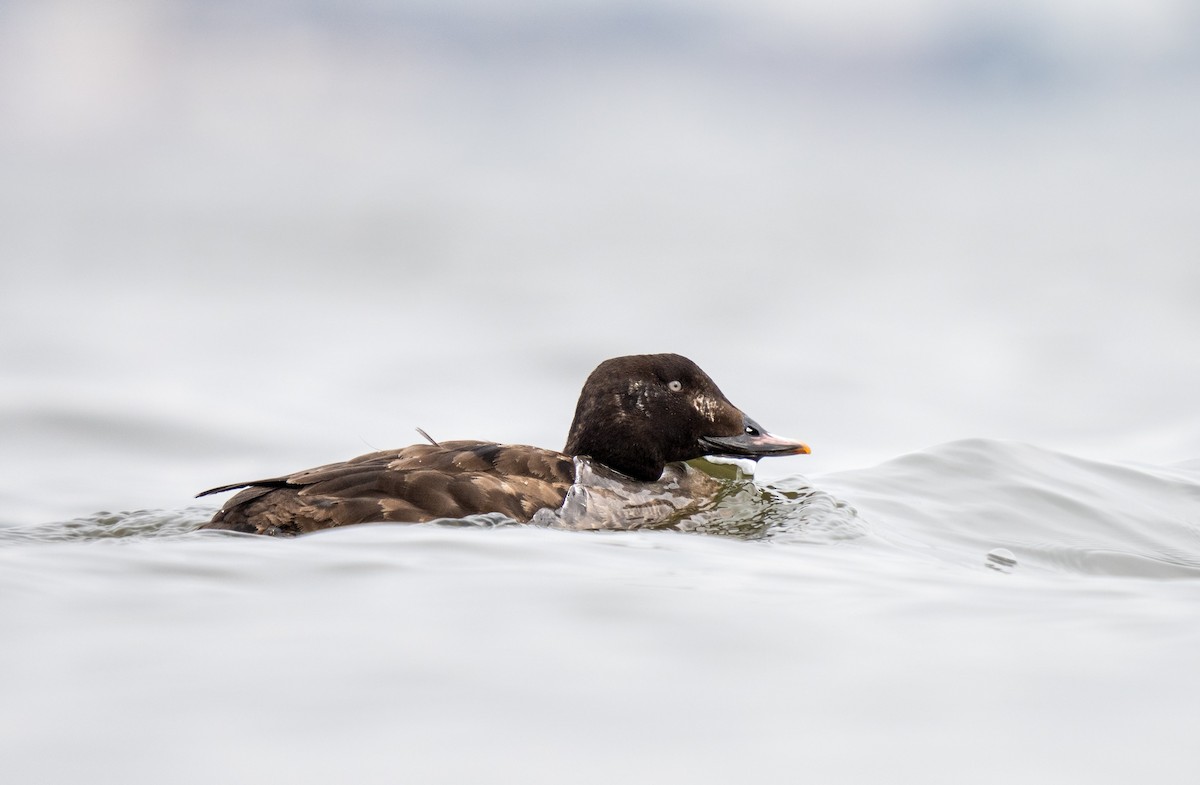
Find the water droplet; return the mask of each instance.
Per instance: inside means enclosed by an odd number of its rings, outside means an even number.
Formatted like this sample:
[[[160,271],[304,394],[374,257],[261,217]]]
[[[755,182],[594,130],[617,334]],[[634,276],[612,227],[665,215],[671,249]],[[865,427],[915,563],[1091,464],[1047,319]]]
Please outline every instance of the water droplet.
[[[1002,572],[1009,573],[1017,566],[1017,562],[1013,553],[1009,550],[1005,548],[995,548],[987,553],[985,564],[988,568]]]

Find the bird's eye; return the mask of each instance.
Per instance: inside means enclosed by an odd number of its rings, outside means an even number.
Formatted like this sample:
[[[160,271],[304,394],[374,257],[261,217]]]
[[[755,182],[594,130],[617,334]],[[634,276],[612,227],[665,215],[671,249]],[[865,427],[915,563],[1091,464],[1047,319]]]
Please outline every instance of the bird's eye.
[[[676,380],[671,380],[667,385],[670,390],[674,392],[678,392],[682,389],[682,385],[680,381]]]
[[[753,437],[761,436],[761,432],[757,429],[751,426],[745,426],[745,433]]]

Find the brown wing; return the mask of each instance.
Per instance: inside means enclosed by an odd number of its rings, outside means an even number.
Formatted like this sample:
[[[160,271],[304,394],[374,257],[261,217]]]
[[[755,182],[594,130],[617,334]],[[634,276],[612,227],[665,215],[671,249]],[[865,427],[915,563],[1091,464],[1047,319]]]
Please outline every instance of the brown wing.
[[[214,488],[199,495],[246,488],[227,502],[203,528],[288,536],[338,526],[371,522],[416,522],[495,512],[526,523],[539,508],[559,508],[573,480],[573,462],[565,455],[540,448],[473,441],[454,441],[373,453],[277,478]]]

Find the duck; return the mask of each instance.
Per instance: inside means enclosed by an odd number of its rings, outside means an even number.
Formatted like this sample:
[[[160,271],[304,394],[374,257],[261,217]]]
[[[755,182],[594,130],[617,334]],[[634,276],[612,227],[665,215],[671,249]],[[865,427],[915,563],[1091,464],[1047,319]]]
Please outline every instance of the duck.
[[[197,498],[239,489],[201,528],[286,537],[355,524],[395,522],[416,523],[496,513],[521,524],[543,519],[564,505],[581,474],[592,467],[635,487],[649,487],[678,474],[680,463],[707,456],[756,461],[760,458],[811,453],[807,444],[771,434],[730,402],[713,381],[695,362],[676,353],[621,356],[603,361],[588,376],[581,391],[565,446],[561,451],[531,446],[470,440],[440,441],[374,452],[346,460],[267,479],[221,485],[198,493]]]

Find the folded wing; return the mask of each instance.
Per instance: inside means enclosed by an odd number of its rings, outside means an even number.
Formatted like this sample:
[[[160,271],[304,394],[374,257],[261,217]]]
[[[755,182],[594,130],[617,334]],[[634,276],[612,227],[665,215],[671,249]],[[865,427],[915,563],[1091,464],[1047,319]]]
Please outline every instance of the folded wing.
[[[243,488],[222,507],[204,528],[231,530],[257,534],[294,535],[332,527],[371,522],[417,522],[497,512],[526,523],[539,508],[559,508],[573,480],[572,460],[559,453],[534,447],[474,441],[455,441],[373,453],[281,477],[223,486],[205,491],[200,496]]]

